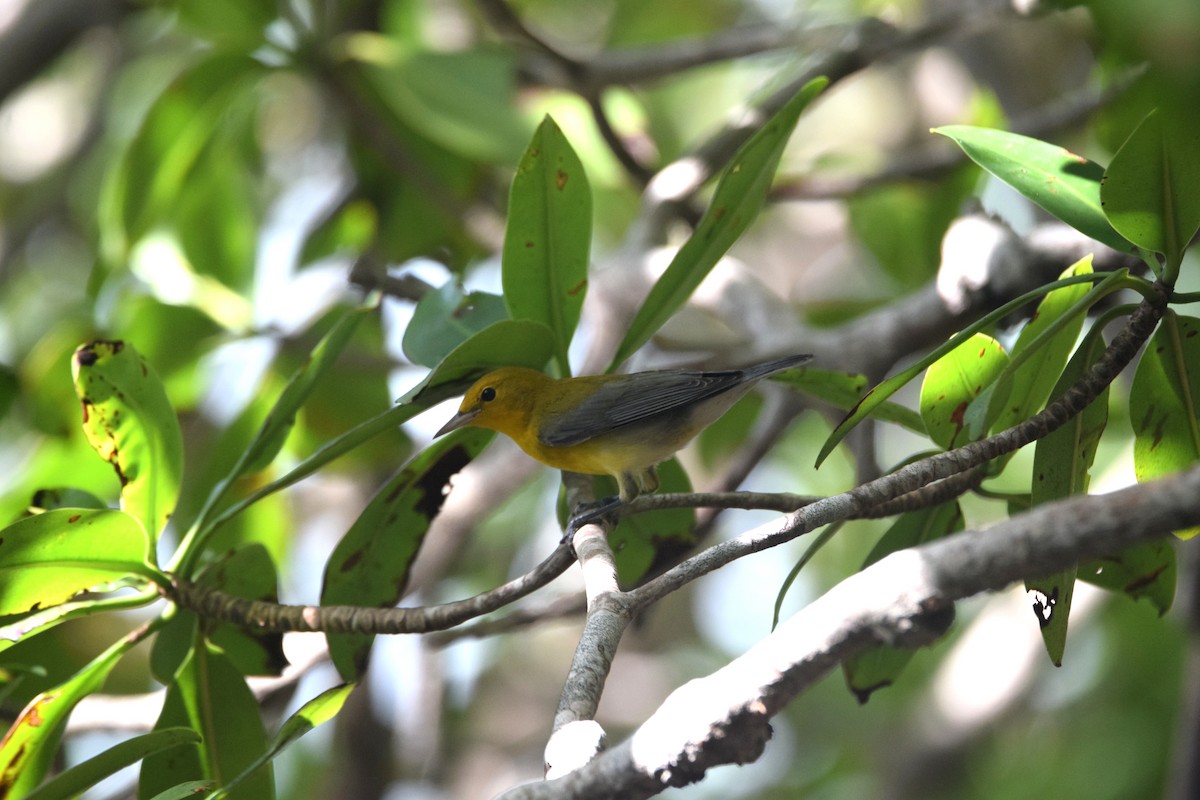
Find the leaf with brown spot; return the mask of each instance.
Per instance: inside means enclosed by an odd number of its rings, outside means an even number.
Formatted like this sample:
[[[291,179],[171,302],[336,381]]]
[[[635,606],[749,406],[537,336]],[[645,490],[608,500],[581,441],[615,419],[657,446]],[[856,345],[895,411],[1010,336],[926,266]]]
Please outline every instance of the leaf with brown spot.
[[[440,511],[452,477],[474,458],[492,438],[492,432],[476,429],[463,429],[438,440],[419,454],[381,487],[335,548],[325,567],[321,603],[382,607],[393,606],[403,595],[409,571],[432,521]],[[373,635],[332,634],[327,636],[331,657],[340,674],[347,680],[357,680],[367,668]]]
[[[111,463],[121,483],[121,507],[141,521],[150,536],[157,539],[174,509],[179,495],[183,461],[183,443],[178,421],[161,382],[136,349],[127,343],[99,340],[79,347],[72,362],[75,388],[84,409],[83,431],[96,453]]]

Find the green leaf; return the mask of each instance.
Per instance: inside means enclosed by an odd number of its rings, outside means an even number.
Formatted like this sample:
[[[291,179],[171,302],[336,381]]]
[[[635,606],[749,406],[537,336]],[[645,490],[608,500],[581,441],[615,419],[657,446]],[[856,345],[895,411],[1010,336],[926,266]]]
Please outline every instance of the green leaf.
[[[1101,196],[1104,212],[1114,228],[1138,246],[1164,254],[1168,265],[1179,266],[1184,250],[1200,226],[1200,193],[1195,188],[1200,185],[1200,139],[1192,125],[1179,125],[1167,111],[1155,111],[1148,115],[1117,152],[1104,175]]]
[[[88,491],[71,487],[44,488],[35,492],[29,508],[44,511],[66,508],[106,509],[108,505],[100,498]]]
[[[275,3],[270,0],[182,0],[177,5],[180,22],[200,35],[229,48],[251,51],[263,44],[263,35],[266,28],[276,17]]]
[[[165,216],[178,198],[186,194],[186,185],[204,162],[202,157],[218,131],[241,101],[245,103],[251,96],[250,90],[265,73],[264,65],[245,54],[218,51],[188,67],[155,100],[126,152],[118,158],[107,176],[99,208],[100,225],[105,257],[112,265],[124,262],[132,245]]]
[[[279,598],[276,566],[268,550],[261,543],[251,542],[224,554],[197,574],[196,583],[219,590],[237,597],[278,603]],[[283,634],[278,632],[267,633],[227,623],[206,621],[205,634],[207,639],[226,654],[239,672],[245,675],[279,675],[287,664],[283,651]]]
[[[1111,591],[1124,593],[1135,600],[1144,598],[1150,601],[1161,615],[1166,613],[1173,603],[1177,577],[1177,553],[1170,540],[1154,540],[1131,546],[1119,553],[1079,566],[1078,575],[1080,579]]]
[[[210,780],[199,780],[197,781],[186,781],[154,795],[150,800],[203,800],[205,794],[215,788],[215,782]]]
[[[892,395],[928,367],[959,346],[970,337],[1000,320],[1034,300],[1060,287],[1077,283],[1088,283],[1100,280],[1098,275],[1082,275],[1055,281],[1028,292],[994,310],[961,331],[944,343],[898,374],[883,381],[868,392],[862,399],[838,424],[823,445],[815,461],[818,468],[833,450],[850,431]],[[1122,288],[1141,288],[1136,281],[1130,286],[1126,271],[1120,270],[1105,276],[1119,275]]]
[[[1131,252],[1135,249],[1107,220],[1101,206],[1101,180],[1104,174],[1103,167],[1059,146],[1010,132],[959,125],[936,127],[933,132],[946,136],[956,142],[972,160],[1056,217],[1086,235],[1122,252]]]
[[[151,542],[142,526],[129,514],[117,510],[61,509],[24,518],[0,531],[0,615],[21,614],[62,603],[83,591],[132,578],[143,578],[164,585],[170,581],[149,563]]]
[[[296,416],[313,391],[318,381],[327,374],[363,319],[375,311],[376,305],[372,304],[348,310],[314,348],[307,362],[294,373],[267,415],[257,433],[228,474],[215,486],[173,557],[171,567],[184,576],[190,575],[209,536],[220,521],[228,520],[228,514],[214,519],[212,515],[240,476],[265,468],[278,455],[295,425]]]
[[[87,616],[148,605],[160,599],[158,588],[146,588],[134,594],[114,593],[102,598],[88,597],[83,600],[63,603],[38,611],[24,615],[1,617],[7,623],[0,626],[0,653],[22,640],[45,631],[62,623]],[[93,587],[94,591],[120,588],[125,581],[116,581]]]
[[[405,330],[402,345],[405,356],[413,363],[432,368],[445,358],[453,349],[489,325],[508,318],[504,298],[483,292],[464,294],[457,282],[449,281],[441,287],[425,294],[415,307],[412,318]]]
[[[783,152],[801,113],[828,83],[826,78],[817,78],[807,84],[740,147],[720,176],[711,202],[690,238],[681,248],[653,288],[630,324],[610,366],[611,371],[647,342],[686,301],[708,273],[754,220],[762,206]]]
[[[1178,315],[1169,309],[1144,351],[1135,374],[1130,393],[1130,416],[1135,433],[1134,454],[1135,475],[1140,483],[1179,472],[1200,461],[1200,318]],[[1194,537],[1200,530],[1196,527],[1175,533],[1182,538]]]
[[[986,411],[986,422],[975,435],[982,435],[983,430],[1004,430],[1024,420],[1042,408],[1067,361],[1081,331],[1087,305],[1076,306],[1088,293],[1088,286],[1075,284],[1054,290],[1044,297],[1033,316],[1021,331],[1010,355],[1012,360],[990,395]],[[1090,254],[1061,273],[1060,278],[1092,274],[1092,258]]]
[[[296,416],[312,392],[315,386],[328,372],[347,345],[362,321],[377,310],[376,303],[348,310],[320,340],[306,363],[293,374],[247,451],[234,477],[261,470],[270,464],[279,453],[295,425]]]
[[[771,379],[822,401],[836,408],[851,409],[864,398],[869,384],[866,375],[830,370],[803,367],[797,370],[789,370]],[[872,408],[870,415],[875,419],[895,423],[921,435],[927,435],[925,423],[919,414],[904,406],[890,402],[884,402]]]
[[[149,798],[184,781],[211,780],[222,786],[249,768],[266,749],[267,741],[257,702],[242,676],[223,653],[199,641],[177,674],[175,682],[170,685],[155,730],[184,726],[199,733],[202,741],[196,745],[185,745],[145,758],[138,789],[138,798]],[[273,775],[270,767],[257,770],[228,796],[237,800],[269,800],[275,796]]]
[[[463,430],[439,439],[417,456],[380,488],[356,521],[335,548],[326,565],[320,603],[384,607],[394,605],[404,593],[409,570],[431,522],[440,510],[451,478],[472,460],[492,438],[492,432],[480,430]],[[328,634],[327,638],[332,659],[340,674],[349,681],[360,677],[365,671],[374,637],[370,635],[346,634]]]
[[[921,388],[920,411],[931,439],[945,449],[952,449],[974,440],[966,426],[965,417],[968,406],[997,378],[1008,363],[1008,357],[1003,348],[997,341],[983,334],[977,333],[928,368]]]
[[[522,366],[541,370],[556,351],[553,332],[544,324],[529,320],[504,320],[492,324],[455,348],[443,360],[423,381],[407,393],[397,402],[418,404],[417,410],[422,410],[460,393],[487,370],[505,366]]]
[[[155,541],[165,526],[178,501],[183,462],[183,443],[178,421],[157,375],[131,344],[118,341],[96,341],[76,349],[72,362],[75,387],[83,408],[83,430],[93,449],[113,466],[121,483],[121,504],[123,509],[137,518]]]
[[[1066,424],[1039,440],[1035,446],[1031,500],[1033,506],[1074,495],[1086,493],[1089,480],[1089,471],[1094,460],[1099,441],[1108,420],[1108,387],[1086,408]],[[1076,572],[1073,567],[1048,576],[1040,576],[1026,581],[1026,589],[1040,593],[1034,605],[1048,655],[1056,666],[1061,666]],[[1098,331],[1087,337],[1067,364],[1052,392],[1056,397],[1067,391],[1104,352],[1104,342]]]
[[[586,290],[592,226],[592,195],[583,166],[553,119],[547,116],[538,128],[517,169],[512,182],[502,260],[502,279],[505,301],[512,319],[527,319],[543,323],[553,331],[557,343],[556,360],[561,374],[569,374],[567,349],[578,322]]]
[[[49,770],[70,713],[84,697],[99,690],[123,654],[140,641],[140,636],[129,635],[116,642],[67,681],[35,697],[23,710],[8,730],[0,744],[0,797],[22,797],[40,783]]]
[[[484,46],[456,52],[437,52],[404,48],[398,41],[377,34],[360,32],[343,37],[341,43],[350,57],[361,64],[363,73],[373,90],[397,119],[430,140],[468,158],[507,165],[515,160],[527,137],[527,127],[517,112],[516,89],[516,64],[512,54],[501,49]]]
[[[938,539],[963,528],[963,514],[956,501],[901,515],[883,535],[865,559],[862,570],[892,553]],[[874,645],[860,652],[843,663],[843,670],[847,685],[860,703],[866,703],[874,691],[892,684],[910,660],[914,651],[910,648],[902,648],[885,645]]]
[[[341,709],[355,685],[351,683],[332,687],[306,703],[285,721],[263,755],[257,759],[242,773],[228,784],[215,792],[206,800],[221,800],[228,797],[231,790],[257,769],[265,765],[305,734],[333,718]]]
[[[101,753],[66,770],[28,795],[26,800],[64,800],[75,797],[104,779],[152,754],[187,743],[198,743],[201,737],[195,732],[183,726],[154,731],[128,739],[113,746]]]

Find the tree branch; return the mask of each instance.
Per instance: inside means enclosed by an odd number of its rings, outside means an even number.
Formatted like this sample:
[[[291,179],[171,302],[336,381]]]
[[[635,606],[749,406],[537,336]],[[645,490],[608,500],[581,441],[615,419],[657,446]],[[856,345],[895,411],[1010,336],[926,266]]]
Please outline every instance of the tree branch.
[[[561,780],[520,786],[502,795],[507,800],[551,798],[641,798],[700,780],[708,769],[721,764],[741,763],[758,758],[770,736],[769,719],[850,656],[875,643],[915,646],[930,642],[949,626],[956,600],[1116,552],[1126,546],[1200,523],[1200,466],[1182,474],[1105,495],[1076,497],[1039,507],[986,529],[962,532],[930,544],[895,553],[846,580],[783,623],[777,630],[724,668],[678,688],[630,738]]]

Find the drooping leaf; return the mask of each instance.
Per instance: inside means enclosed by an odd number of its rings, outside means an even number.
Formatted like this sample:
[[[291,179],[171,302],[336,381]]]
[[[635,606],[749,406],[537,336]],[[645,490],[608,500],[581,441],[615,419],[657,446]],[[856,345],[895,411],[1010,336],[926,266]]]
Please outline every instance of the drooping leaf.
[[[258,542],[252,542],[224,554],[197,575],[196,583],[242,598],[272,602],[278,602],[278,579],[275,564],[266,548]],[[283,635],[278,632],[263,632],[226,623],[208,622],[205,626],[206,639],[225,653],[241,674],[248,675],[278,675],[288,663],[283,652]]]
[[[719,177],[712,200],[692,235],[681,248],[652,289],[632,321],[613,359],[610,369],[615,368],[650,339],[687,300],[713,267],[754,220],[762,206],[784,149],[801,113],[829,82],[824,78],[817,78],[807,84],[740,147]]]
[[[892,553],[938,539],[963,528],[964,520],[958,502],[951,502],[901,515],[877,542],[864,561],[863,569]],[[874,645],[860,652],[843,663],[843,671],[848,687],[860,703],[866,703],[873,692],[892,684],[912,657],[914,650],[886,645]]]
[[[221,800],[230,796],[230,792],[238,786],[242,780],[254,774],[255,770],[265,765],[276,757],[284,750],[308,732],[330,720],[340,711],[351,691],[355,688],[355,684],[341,684],[325,691],[306,703],[285,721],[262,755],[251,764],[241,774],[209,796],[207,800]]]
[[[199,641],[170,684],[155,730],[185,726],[199,733],[202,741],[195,745],[185,744],[143,759],[137,797],[144,800],[186,781],[212,780],[219,786],[226,784],[247,769],[266,750],[267,740],[256,699],[242,676],[223,653]],[[257,770],[228,795],[235,800],[271,800],[275,795],[272,769],[265,767]]]
[[[99,690],[121,657],[141,639],[131,634],[119,640],[64,683],[35,697],[18,716],[0,742],[0,797],[22,797],[40,783],[50,769],[69,714],[84,697]]]
[[[1073,495],[1086,493],[1090,477],[1089,471],[1094,460],[1099,441],[1108,420],[1108,391],[1107,387],[1090,405],[1066,424],[1039,440],[1035,446],[1031,502],[1034,506]],[[1072,567],[1048,576],[1033,576],[1026,581],[1026,589],[1035,593],[1034,607],[1048,654],[1054,664],[1060,667],[1065,648],[1068,620],[1077,568]],[[1087,337],[1067,364],[1052,392],[1052,396],[1059,396],[1075,383],[1103,352],[1105,343],[1099,334]]]
[[[1135,433],[1134,452],[1135,475],[1140,483],[1182,471],[1200,460],[1200,318],[1179,315],[1168,309],[1144,351],[1135,374],[1130,395],[1130,416]],[[1176,532],[1182,539],[1195,536],[1200,527]]]
[[[83,408],[83,430],[94,450],[113,466],[121,483],[121,506],[138,520],[155,540],[163,529],[178,500],[183,460],[182,437],[177,419],[160,381],[151,367],[129,343],[117,341],[96,341],[76,349],[72,363],[76,391]]]
[[[475,457],[493,436],[490,431],[468,429],[455,432],[434,442],[381,487],[334,550],[326,565],[321,596],[322,605],[347,604],[363,606],[387,606],[395,604],[403,594],[411,566],[430,524],[441,508],[451,478]],[[354,634],[327,634],[331,657],[340,674],[348,680],[358,679],[365,671],[374,636]]]
[[[1056,145],[1006,131],[957,125],[934,128],[933,132],[946,136],[956,142],[972,160],[1059,219],[1090,237],[1122,252],[1133,252],[1134,246],[1112,227],[1101,208],[1101,180],[1105,170],[1099,165]]]
[[[63,603],[83,591],[130,579],[148,580],[165,585],[170,581],[150,564],[151,543],[145,531],[136,519],[124,512],[110,509],[60,509],[24,518],[0,531],[0,616],[20,614]]]
[[[512,319],[527,319],[543,323],[553,331],[556,343],[556,359],[560,372],[568,375],[567,349],[579,319],[586,290],[592,226],[592,195],[582,163],[552,118],[544,118],[522,158],[512,182],[502,260],[504,299]]]
[[[998,341],[978,332],[928,368],[922,385],[920,399],[920,412],[930,437],[938,444],[947,449],[961,446],[972,440],[965,419],[967,408],[999,375],[1008,363],[1008,356]]]

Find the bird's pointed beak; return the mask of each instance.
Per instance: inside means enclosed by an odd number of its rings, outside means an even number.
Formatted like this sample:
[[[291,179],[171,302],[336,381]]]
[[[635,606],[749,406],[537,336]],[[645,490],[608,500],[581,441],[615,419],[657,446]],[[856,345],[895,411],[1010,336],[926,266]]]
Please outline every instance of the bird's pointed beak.
[[[445,434],[469,425],[474,418],[479,414],[481,409],[478,408],[467,411],[461,411],[454,416],[446,423],[434,434],[434,439]]]

